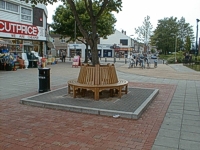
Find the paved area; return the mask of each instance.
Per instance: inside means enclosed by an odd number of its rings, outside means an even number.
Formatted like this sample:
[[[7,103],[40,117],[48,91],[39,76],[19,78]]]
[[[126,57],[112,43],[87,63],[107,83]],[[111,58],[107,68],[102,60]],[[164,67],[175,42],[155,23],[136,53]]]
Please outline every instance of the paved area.
[[[0,144],[0,149],[10,149],[23,150],[32,149],[85,150],[101,149],[112,150],[118,149],[123,150],[151,150],[199,150],[200,144],[200,108],[199,104],[200,100],[200,86],[199,73],[193,71],[181,65],[160,65],[155,69],[147,69],[135,68],[127,69],[128,64],[121,63],[116,63],[117,74],[119,78],[124,78],[130,82],[129,87],[154,88],[159,89],[159,94],[143,114],[140,119],[134,120],[84,114],[58,110],[41,108],[23,105],[19,103],[20,99],[37,94],[38,86],[38,71],[36,68],[25,70],[21,70],[9,72],[4,72],[0,71]],[[78,68],[71,68],[70,63],[61,63],[51,66],[51,88],[54,89],[65,87],[68,80],[77,77],[79,70]]]

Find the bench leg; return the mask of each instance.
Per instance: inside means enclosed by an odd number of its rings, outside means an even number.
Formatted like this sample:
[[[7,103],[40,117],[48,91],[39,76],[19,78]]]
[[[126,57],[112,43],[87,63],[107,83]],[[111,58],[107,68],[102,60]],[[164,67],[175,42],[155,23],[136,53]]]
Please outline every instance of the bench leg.
[[[76,98],[76,89],[74,85],[73,88],[73,98]]]
[[[118,96],[120,99],[121,97],[122,87],[119,87]]]
[[[110,89],[110,97],[113,97],[114,95],[114,89]]]
[[[128,89],[128,85],[125,85],[125,94],[127,94]]]
[[[94,98],[95,100],[99,100],[99,88],[95,88],[94,93]]]
[[[68,86],[68,94],[70,94],[71,90],[71,86],[69,84]]]
[[[85,97],[86,91],[86,89],[82,89],[81,92],[82,97]]]

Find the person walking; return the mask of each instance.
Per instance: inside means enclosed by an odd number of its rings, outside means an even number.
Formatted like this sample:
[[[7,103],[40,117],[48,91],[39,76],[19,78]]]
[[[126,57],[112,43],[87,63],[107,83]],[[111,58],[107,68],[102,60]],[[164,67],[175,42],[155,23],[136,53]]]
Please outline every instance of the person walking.
[[[66,54],[66,53],[63,49],[62,54],[62,62],[65,62]]]
[[[129,68],[133,67],[134,61],[134,59],[131,52],[130,55],[128,57],[129,64],[128,68]]]

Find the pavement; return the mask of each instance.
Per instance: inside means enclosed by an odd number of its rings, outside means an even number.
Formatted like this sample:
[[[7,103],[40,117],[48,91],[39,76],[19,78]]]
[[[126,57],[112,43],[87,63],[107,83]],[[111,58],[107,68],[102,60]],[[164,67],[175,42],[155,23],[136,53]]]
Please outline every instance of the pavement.
[[[149,69],[133,68],[128,69],[128,64],[124,64],[124,59],[115,63],[118,77],[129,81],[129,87],[152,88],[159,89],[159,93],[142,115],[138,120],[126,119],[79,113],[69,111],[65,111],[29,106],[20,104],[21,99],[38,94],[38,68],[25,69],[14,71],[0,71],[0,149],[17,150],[47,149],[48,150],[110,150],[199,150],[200,144],[200,79],[200,73],[192,70],[180,64],[167,65],[158,63],[158,67]],[[51,69],[51,90],[62,88],[67,86],[67,81],[78,77],[79,68],[71,68],[71,61],[64,63],[59,63],[55,65],[48,65]]]

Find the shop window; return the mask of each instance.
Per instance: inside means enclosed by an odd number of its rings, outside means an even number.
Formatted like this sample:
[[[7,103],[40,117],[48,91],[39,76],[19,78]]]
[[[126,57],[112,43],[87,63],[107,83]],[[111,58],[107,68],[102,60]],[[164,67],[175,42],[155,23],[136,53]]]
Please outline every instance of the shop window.
[[[5,9],[5,1],[1,0],[0,1],[0,7],[1,9]]]
[[[11,11],[18,12],[18,5],[8,2],[6,2],[6,9]]]
[[[26,8],[23,8],[22,6],[21,11],[21,19],[31,21],[31,10]]]

